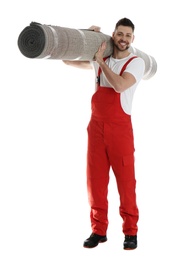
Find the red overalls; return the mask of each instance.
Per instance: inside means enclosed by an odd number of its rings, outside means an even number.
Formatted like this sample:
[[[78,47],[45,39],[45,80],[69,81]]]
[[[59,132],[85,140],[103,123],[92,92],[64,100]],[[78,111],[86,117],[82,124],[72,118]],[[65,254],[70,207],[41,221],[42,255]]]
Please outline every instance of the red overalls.
[[[94,94],[91,101],[92,113],[90,121],[87,129],[88,133],[87,171],[87,185],[89,202],[91,209],[90,215],[91,221],[92,232],[101,235],[106,235],[108,224],[108,203],[107,196],[108,192],[109,174],[110,167],[111,167],[116,178],[118,191],[120,198],[120,206],[119,208],[120,214],[123,220],[123,233],[126,235],[136,235],[137,233],[138,209],[136,203],[136,184],[134,166],[134,146],[133,131],[131,121],[131,116],[125,113],[121,107],[120,98],[120,94],[116,92],[113,88],[103,87],[98,86],[98,90]],[[128,63],[126,63],[119,74],[121,75]]]

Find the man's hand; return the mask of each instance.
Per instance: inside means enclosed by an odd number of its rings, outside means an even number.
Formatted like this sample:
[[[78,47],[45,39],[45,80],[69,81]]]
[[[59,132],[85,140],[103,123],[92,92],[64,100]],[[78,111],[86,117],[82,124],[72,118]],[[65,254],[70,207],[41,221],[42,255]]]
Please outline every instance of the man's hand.
[[[107,47],[106,42],[103,42],[99,48],[97,53],[96,51],[95,58],[95,59],[99,65],[103,64],[101,63],[105,61],[103,59],[104,55],[104,51],[106,50],[106,45]]]
[[[96,32],[100,32],[101,28],[97,26],[93,25],[87,29],[92,30]]]

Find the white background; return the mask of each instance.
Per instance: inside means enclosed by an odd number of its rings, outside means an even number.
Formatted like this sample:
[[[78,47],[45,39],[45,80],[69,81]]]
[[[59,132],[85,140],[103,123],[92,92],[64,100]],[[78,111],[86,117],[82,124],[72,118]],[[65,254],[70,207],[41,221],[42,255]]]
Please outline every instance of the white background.
[[[172,10],[171,1],[114,1],[94,1],[90,2],[75,0],[56,1],[52,0],[8,1],[1,2],[1,15],[0,48],[1,52],[0,102],[0,260],[8,260],[48,260],[75,258],[84,259],[122,259],[135,260],[163,258],[166,254],[172,260],[172,242],[170,236],[173,231],[173,219],[172,201],[173,193],[171,176],[173,172],[172,155],[173,138],[172,115],[173,108],[172,97]],[[135,136],[136,158],[137,195],[140,214],[138,239],[139,243],[138,249],[133,251],[123,251],[122,246],[124,237],[121,230],[122,221],[118,213],[119,201],[116,185],[112,172],[109,189],[109,216],[108,241],[91,250],[82,248],[83,242],[91,233],[86,188],[86,159],[87,137],[86,129],[90,116],[90,99],[94,89],[94,76],[93,71],[85,71],[66,66],[59,60],[50,60],[28,59],[21,54],[17,45],[17,40],[21,31],[33,21],[41,23],[73,28],[87,28],[92,25],[99,25],[103,33],[111,35],[117,20],[124,17],[130,18],[136,26],[134,46],[155,58],[158,65],[157,73],[149,80],[142,80],[135,94],[132,115]]]

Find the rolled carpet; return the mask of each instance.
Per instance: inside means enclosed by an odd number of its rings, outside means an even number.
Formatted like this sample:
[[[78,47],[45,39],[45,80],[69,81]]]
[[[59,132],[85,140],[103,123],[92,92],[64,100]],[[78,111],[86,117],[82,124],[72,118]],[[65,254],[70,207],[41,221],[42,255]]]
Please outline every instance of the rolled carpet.
[[[104,53],[104,57],[111,55],[113,51],[113,44],[111,36],[104,34],[101,32],[97,32],[85,29],[74,29],[57,26],[47,25],[42,24],[34,22],[31,22],[29,26],[25,27],[20,34],[18,38],[18,45],[19,49],[23,55],[29,58],[48,59],[71,60],[93,60],[94,56],[102,42],[107,41],[107,47]],[[157,63],[153,57],[133,47],[130,47],[129,50],[133,53],[142,58],[145,62],[145,71],[143,79],[148,79],[154,76],[157,70]]]

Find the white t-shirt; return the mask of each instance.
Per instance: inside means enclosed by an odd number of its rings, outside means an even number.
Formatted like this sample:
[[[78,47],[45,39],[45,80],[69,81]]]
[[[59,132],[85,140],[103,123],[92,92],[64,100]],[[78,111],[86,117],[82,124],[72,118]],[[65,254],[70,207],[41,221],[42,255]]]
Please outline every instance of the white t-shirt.
[[[126,114],[131,114],[132,106],[132,104],[134,93],[138,84],[142,78],[144,74],[145,68],[145,63],[143,59],[139,57],[138,57],[134,59],[129,63],[124,71],[131,73],[135,78],[136,79],[136,83],[132,86],[120,94],[120,99],[122,108]],[[112,71],[119,75],[123,66],[131,57],[136,56],[132,53],[130,53],[130,55],[122,59],[115,59],[111,56],[105,61],[106,63]],[[111,86],[105,77],[103,72],[101,72],[100,77],[100,86],[109,87],[113,88]],[[95,70],[96,76],[96,78],[98,74],[98,70],[99,66],[97,62],[92,62],[93,65]]]

